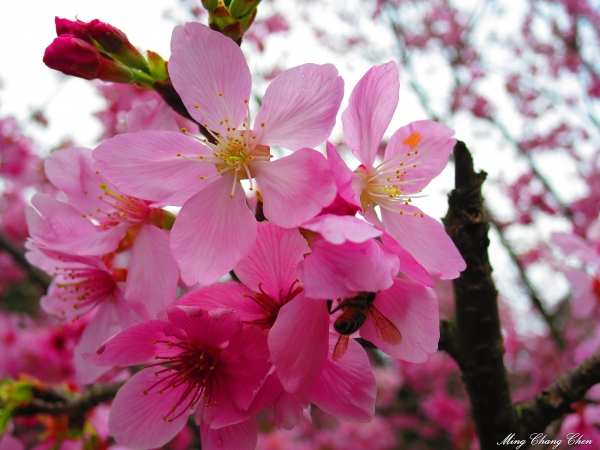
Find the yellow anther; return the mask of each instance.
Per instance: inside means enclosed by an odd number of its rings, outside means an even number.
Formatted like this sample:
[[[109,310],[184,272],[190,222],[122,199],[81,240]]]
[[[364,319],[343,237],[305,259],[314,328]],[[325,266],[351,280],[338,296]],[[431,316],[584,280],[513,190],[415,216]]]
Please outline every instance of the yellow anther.
[[[187,132],[187,128],[183,127],[182,126],[181,131],[182,133],[186,133]]]

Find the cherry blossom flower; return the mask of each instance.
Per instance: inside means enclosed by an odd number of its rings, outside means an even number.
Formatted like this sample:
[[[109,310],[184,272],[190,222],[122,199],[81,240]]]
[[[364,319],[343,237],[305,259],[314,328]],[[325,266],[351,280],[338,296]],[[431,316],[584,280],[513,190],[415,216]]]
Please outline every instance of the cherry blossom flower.
[[[366,219],[386,231],[427,270],[442,279],[455,279],[466,266],[458,251],[440,223],[423,213],[411,204],[432,179],[440,173],[445,166],[455,143],[453,129],[429,120],[414,122],[397,130],[390,139],[385,151],[383,162],[375,166],[375,161],[382,137],[392,117],[398,102],[399,81],[395,62],[372,67],[358,83],[351,94],[349,105],[342,115],[346,142],[361,164],[355,171],[346,184],[346,200],[361,207]],[[337,164],[338,179],[349,170],[341,164]],[[376,205],[380,207],[381,223],[375,211]],[[353,197],[348,188],[355,190]],[[356,182],[356,176],[360,177],[360,182]]]
[[[201,426],[202,449],[227,448],[254,449],[258,432],[256,421],[246,412],[270,368],[266,332],[257,327],[243,328],[238,316],[230,310],[222,309],[207,312],[197,308],[188,308],[184,311],[176,306],[168,309],[167,320],[154,320],[138,324],[123,331],[102,345],[95,354],[87,354],[88,359],[97,364],[123,366],[151,363],[127,382],[119,391],[112,404],[109,425],[111,433],[119,444],[142,449],[159,447],[170,441],[185,425],[191,412],[195,411],[196,422]]]
[[[184,205],[172,231],[172,250],[180,268],[183,281],[189,285],[213,283],[234,267],[251,249],[256,236],[256,222],[246,203],[245,194],[237,181],[248,178],[251,189],[259,188],[264,205],[264,214],[273,223],[290,229],[311,218],[332,201],[335,195],[335,185],[326,159],[318,152],[309,148],[324,142],[331,131],[343,94],[343,82],[332,65],[305,64],[285,71],[270,84],[252,128],[249,110],[251,83],[250,72],[239,47],[228,38],[198,23],[190,23],[174,29],[169,71],[173,84],[191,115],[210,132],[208,139],[165,131],[150,131],[121,135],[103,143],[94,152],[97,168],[125,193],[164,204]],[[280,146],[295,152],[290,155],[271,162],[270,146]]]

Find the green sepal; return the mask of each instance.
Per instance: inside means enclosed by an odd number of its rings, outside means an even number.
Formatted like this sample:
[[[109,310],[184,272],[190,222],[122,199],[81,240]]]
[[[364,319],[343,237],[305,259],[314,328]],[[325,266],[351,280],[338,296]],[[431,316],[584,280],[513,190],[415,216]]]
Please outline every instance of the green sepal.
[[[147,50],[147,56],[150,73],[154,80],[162,81],[167,79],[169,77],[167,69],[167,62],[157,53]]]

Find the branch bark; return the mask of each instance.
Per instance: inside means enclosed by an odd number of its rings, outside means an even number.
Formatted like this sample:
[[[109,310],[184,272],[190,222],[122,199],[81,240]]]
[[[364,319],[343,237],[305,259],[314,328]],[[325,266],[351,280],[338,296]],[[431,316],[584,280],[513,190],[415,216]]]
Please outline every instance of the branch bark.
[[[454,148],[455,168],[455,188],[449,196],[449,210],[444,222],[447,231],[467,263],[467,268],[454,283],[456,302],[456,323],[454,347],[457,361],[461,369],[472,407],[472,413],[482,450],[497,448],[497,443],[517,429],[517,417],[511,403],[509,387],[503,360],[504,353],[497,302],[497,292],[491,274],[492,268],[489,262],[487,250],[489,245],[489,225],[485,216],[481,188],[487,173],[474,171],[472,158],[465,144],[459,141]]]
[[[516,410],[520,421],[518,432],[520,439],[526,439],[533,433],[540,433],[553,421],[572,411],[571,404],[582,399],[589,388],[600,382],[600,351],[591,357],[585,360],[576,368],[562,375],[551,385],[536,396],[534,400],[516,405]]]

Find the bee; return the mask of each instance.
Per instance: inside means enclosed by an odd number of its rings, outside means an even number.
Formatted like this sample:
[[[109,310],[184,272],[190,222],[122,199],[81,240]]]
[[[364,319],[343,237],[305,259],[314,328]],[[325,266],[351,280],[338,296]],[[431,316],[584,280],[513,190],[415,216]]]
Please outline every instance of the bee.
[[[373,304],[376,297],[376,293],[370,292],[360,292],[358,296],[342,300],[334,310],[331,310],[331,301],[328,302],[330,315],[341,309],[343,312],[334,323],[334,329],[340,334],[333,353],[333,361],[339,360],[345,353],[348,347],[349,336],[360,329],[370,315],[377,331],[378,337],[387,343],[394,345],[399,345],[402,341],[402,336],[397,327],[379,312]]]

